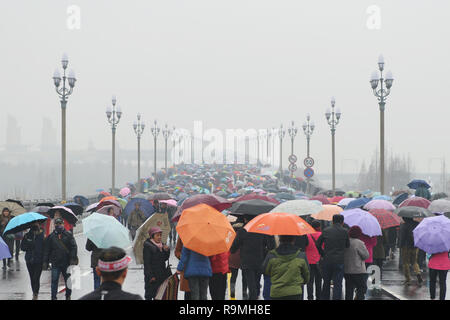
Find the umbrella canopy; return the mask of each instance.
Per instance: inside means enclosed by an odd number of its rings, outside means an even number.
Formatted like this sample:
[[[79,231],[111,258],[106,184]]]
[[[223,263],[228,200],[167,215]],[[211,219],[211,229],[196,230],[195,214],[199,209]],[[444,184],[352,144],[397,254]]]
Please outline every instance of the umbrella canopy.
[[[448,195],[446,193],[442,192],[441,193],[437,193],[432,195],[431,200],[433,200],[431,201],[440,199],[444,198],[448,198]]]
[[[104,206],[97,210],[95,211],[98,213],[108,215],[108,210],[111,209],[113,210],[112,216],[116,217],[120,216],[122,212],[121,208],[116,207],[118,206],[112,205],[106,205],[108,206]]]
[[[355,200],[354,198],[345,198],[341,200],[336,204],[339,206],[346,206],[351,202]]]
[[[381,227],[378,221],[373,215],[366,211],[358,208],[354,208],[356,209],[346,210],[340,213],[344,216],[344,222],[351,227],[355,225],[361,227],[362,233],[370,237],[381,236],[382,232]]]
[[[131,191],[130,188],[126,187],[122,188],[119,192],[119,194],[123,197],[125,197],[129,195]]]
[[[431,203],[427,209],[431,211],[432,213],[449,212],[450,212],[450,200],[448,199],[439,199],[431,202]]]
[[[103,197],[99,202],[102,202],[112,200],[116,201],[118,198],[114,196],[105,196],[107,197]]]
[[[222,211],[231,207],[232,202],[213,194],[197,194],[185,200],[182,204],[178,209],[176,214],[172,217],[172,222],[175,222],[179,220],[181,216],[183,211],[188,208],[195,206],[199,204],[206,204],[210,206],[219,211]]]
[[[359,198],[350,202],[346,205],[345,210],[348,210],[356,208],[360,208],[364,207],[367,203],[371,201],[371,199],[367,198]]]
[[[89,205],[89,201],[86,197],[79,195],[77,195],[73,197],[73,201],[78,204],[79,204],[84,207],[87,207]]]
[[[252,199],[250,200],[235,202],[229,209],[231,213],[229,214],[238,216],[243,215],[248,215],[255,216],[260,214],[269,212],[271,210],[276,206],[274,203],[258,199]]]
[[[11,215],[17,216],[23,214],[27,212],[27,210],[23,207],[15,202],[9,201],[1,201],[0,204],[0,210],[1,210],[6,207],[7,208],[11,211]]]
[[[27,229],[30,228],[33,223],[37,221],[41,223],[47,220],[47,217],[35,212],[28,212],[23,214],[22,214],[11,219],[4,230],[3,235],[10,234],[14,234]]]
[[[284,200],[294,200],[296,199],[294,195],[289,193],[281,192],[282,193],[277,193],[274,197],[275,199]]]
[[[291,200],[280,204],[271,210],[270,212],[282,212],[294,214],[298,216],[303,216],[318,213],[324,209],[321,203],[319,204],[314,201],[306,200]]]
[[[226,217],[221,212],[206,204],[202,203],[184,210],[176,228],[180,238],[186,248],[206,256],[210,256],[226,252],[230,249],[236,235],[235,231]]]
[[[401,203],[407,199],[408,199],[409,195],[408,193],[402,193],[396,197],[393,201],[392,203],[397,206],[401,204]]]
[[[311,196],[310,200],[317,200],[321,202],[323,204],[331,204],[331,203],[325,195],[317,195],[312,197]]]
[[[259,233],[269,235],[293,235],[298,236],[317,232],[316,230],[310,226],[307,222],[298,216],[297,215],[283,212],[271,212],[269,213],[262,214],[256,217],[246,224],[244,228],[249,232]]]
[[[400,204],[399,207],[413,206],[420,207],[427,209],[430,205],[432,203],[428,200],[424,198],[420,197],[414,197],[407,199]]]
[[[53,219],[55,215],[55,214],[58,210],[61,214],[62,218],[66,220],[69,224],[74,225],[75,225],[78,220],[78,219],[71,209],[68,208],[63,206],[56,206],[54,207],[53,207],[47,212],[49,216]]]
[[[147,200],[152,200],[150,201],[157,200],[168,200],[176,198],[167,193],[163,192],[159,192],[157,193],[152,194],[147,197]]]
[[[103,207],[106,206],[113,205],[120,209],[122,209],[122,205],[116,200],[108,200],[104,201],[100,201],[97,206],[96,209],[97,211]]]
[[[397,208],[390,202],[385,200],[372,200],[365,204],[363,208],[370,211],[372,209],[381,209],[393,211]]]
[[[331,198],[329,198],[329,202],[332,204],[336,204],[340,202],[342,200],[346,198],[342,196],[335,196]]]
[[[86,212],[91,212],[95,211],[97,207],[99,204],[99,202],[95,202],[97,203],[94,203],[90,205],[86,208]]]
[[[383,209],[372,209],[368,211],[371,214],[377,219],[382,229],[385,229],[393,227],[399,226],[402,220],[399,216],[391,211]]]
[[[8,246],[0,236],[0,259],[4,259],[11,258],[11,254]]]
[[[34,207],[31,211],[31,212],[42,213],[47,213],[50,208],[51,210],[51,207],[47,206],[36,206],[38,207]]]
[[[273,198],[266,196],[253,193],[245,195],[244,195],[232,200],[233,203],[236,202],[250,200],[254,199],[258,199],[274,203],[276,205],[280,204],[281,203],[277,200]]]
[[[356,198],[360,196],[360,193],[355,191],[348,191],[346,192],[345,192],[344,196],[347,197],[351,197]]]
[[[120,198],[119,199],[118,197],[117,202],[119,202],[122,207],[122,209],[125,207],[128,202],[127,200]]]
[[[393,199],[389,196],[385,195],[376,195],[378,196],[374,196],[373,195],[372,200],[383,200],[390,201]]]
[[[139,194],[132,195],[131,198],[136,198],[147,199],[148,196],[142,193],[137,193]]]
[[[445,252],[450,251],[450,219],[444,216],[437,216],[435,217],[429,217],[422,220],[413,231],[414,239],[414,243],[415,247],[417,247],[430,254]]]
[[[416,206],[407,206],[405,207],[400,207],[395,210],[394,213],[401,217],[412,218],[422,218],[434,216],[433,215],[428,209]]]
[[[131,243],[128,229],[123,226],[118,220],[113,217],[94,212],[94,213],[82,221],[83,227],[83,232],[86,236],[89,239],[99,248],[107,248],[114,246],[125,249],[131,245]]]
[[[135,204],[138,203],[140,204],[140,208],[146,217],[150,217],[155,211],[155,209],[151,203],[147,200],[140,198],[132,198],[127,204],[123,210],[123,215],[128,217],[130,213],[134,210],[135,210]]]
[[[171,200],[161,200],[160,203],[164,203],[168,205],[169,206],[177,207],[177,201],[173,199],[169,199]]]
[[[23,208],[24,208],[23,204],[20,200],[8,199],[4,201],[10,202],[13,202],[17,204]]]
[[[48,202],[43,202],[39,203],[35,206],[44,206],[52,207],[56,206],[52,203]]]
[[[420,187],[424,187],[428,189],[431,187],[425,180],[415,179],[406,185],[411,189],[418,189]]]
[[[72,210],[72,212],[76,215],[82,215],[84,210],[82,206],[74,202],[70,202],[72,203],[65,203],[63,206],[68,208]]]
[[[317,220],[333,221],[332,220],[333,215],[338,214],[340,214],[343,210],[342,208],[336,205],[323,205],[323,210],[317,213],[311,215],[311,217]]]

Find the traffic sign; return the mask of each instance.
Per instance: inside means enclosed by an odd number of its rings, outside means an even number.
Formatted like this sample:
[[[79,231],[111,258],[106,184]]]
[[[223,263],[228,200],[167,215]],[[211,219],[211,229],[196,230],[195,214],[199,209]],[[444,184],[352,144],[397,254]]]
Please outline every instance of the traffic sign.
[[[308,178],[311,178],[314,174],[314,170],[310,167],[309,167],[305,169],[304,172],[304,176]]]
[[[307,167],[313,167],[314,163],[314,159],[310,157],[308,157],[304,159],[304,165]]]
[[[290,172],[294,172],[298,169],[296,164],[292,163],[288,166],[288,168]]]
[[[288,159],[290,163],[294,163],[297,162],[297,157],[293,154],[291,154]]]

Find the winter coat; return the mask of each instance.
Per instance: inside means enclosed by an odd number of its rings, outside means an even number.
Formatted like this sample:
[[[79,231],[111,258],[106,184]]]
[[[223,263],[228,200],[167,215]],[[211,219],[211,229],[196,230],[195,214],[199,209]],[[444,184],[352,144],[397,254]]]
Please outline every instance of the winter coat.
[[[46,239],[44,246],[44,254],[43,261],[46,265],[50,262],[53,266],[60,267],[64,268],[69,266],[71,261],[77,258],[77,245],[75,240],[72,234],[64,229],[60,234],[55,231],[54,230]],[[61,241],[65,245],[65,249],[61,243]]]
[[[215,255],[209,257],[211,263],[212,273],[216,274],[217,273],[226,274],[230,272],[229,267],[229,260],[230,252],[228,251],[223,253]]]
[[[180,274],[180,291],[189,292],[190,292],[189,284],[188,279],[187,280],[184,276],[184,272],[183,270]],[[183,245],[181,239],[178,237],[174,253],[174,254],[180,261]]]
[[[319,238],[316,242],[316,247],[323,258],[325,263],[330,264],[344,264],[344,250],[350,246],[349,239],[347,231],[339,224],[333,224],[332,226],[325,228]],[[322,249],[322,245],[324,245],[324,249]]]
[[[414,240],[413,231],[414,229],[418,224],[419,223],[411,219],[404,218],[405,221],[406,222],[400,225],[399,236],[399,247],[402,248],[404,247],[409,248],[414,248]]]
[[[360,238],[364,243],[369,253],[369,256],[365,262],[368,263],[373,263],[373,249],[377,243],[377,237],[369,237],[363,234],[362,234]]]
[[[119,283],[112,281],[108,281],[101,283],[100,287],[88,294],[80,298],[79,300],[143,300],[141,296],[123,291],[121,286]]]
[[[150,239],[148,239],[144,242],[143,249],[144,273],[144,275],[149,278],[155,278],[157,282],[163,282],[168,276],[166,268],[166,261],[168,261],[170,254],[170,250],[160,250],[156,245],[152,243]]]
[[[249,233],[243,228],[238,231],[230,250],[232,254],[236,252],[240,248],[241,269],[251,269],[260,270],[263,262],[268,252],[269,251],[275,248],[275,242],[274,237],[256,233]]]
[[[3,233],[10,220],[15,217],[15,216],[11,214],[7,217],[2,214],[0,214],[0,235],[7,244],[9,245],[10,242],[15,240],[15,235],[10,233],[6,235],[3,235]]]
[[[143,210],[134,210],[130,213],[127,224],[129,229],[138,229],[146,220],[145,214],[141,211]]]
[[[89,239],[88,238],[85,247],[86,250],[92,252],[91,255],[91,266],[92,268],[96,268],[98,263],[99,258],[103,250],[99,248]]]
[[[428,264],[428,268],[438,270],[450,270],[450,265],[449,252],[443,252],[441,253],[433,254],[430,259]]]
[[[235,269],[239,269],[240,267],[240,249],[238,249],[235,253],[231,253],[230,251],[229,262],[229,268]]]
[[[211,277],[212,273],[211,264],[209,258],[205,256],[184,247],[183,247],[180,260],[176,269],[180,271],[184,270],[184,276],[188,279],[191,277]]]
[[[359,274],[366,273],[365,260],[369,258],[369,253],[364,242],[359,239],[354,238],[350,238],[350,246],[344,250],[344,274]]]
[[[44,247],[45,239],[43,230],[36,234],[34,231],[30,230],[29,232],[25,234],[24,238],[21,242],[20,249],[25,252],[25,260],[27,264],[38,264],[42,265],[43,261],[44,251]]]
[[[310,265],[318,263],[320,259],[320,255],[315,244],[320,236],[322,232],[315,232],[315,233],[307,235],[309,243],[308,244],[305,251],[307,258],[308,261]]]
[[[271,281],[270,296],[273,298],[277,298],[302,294],[302,285],[308,283],[310,278],[309,265],[305,254],[293,244],[288,244],[282,243],[278,248],[270,251],[264,261],[263,266],[264,274],[270,277]]]

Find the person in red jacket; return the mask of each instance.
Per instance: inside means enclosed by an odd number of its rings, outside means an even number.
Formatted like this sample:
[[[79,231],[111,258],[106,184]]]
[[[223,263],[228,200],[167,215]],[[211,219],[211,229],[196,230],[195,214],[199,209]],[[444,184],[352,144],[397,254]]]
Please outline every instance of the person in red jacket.
[[[320,300],[322,289],[322,278],[319,263],[320,259],[320,255],[317,248],[315,244],[322,233],[321,230],[321,224],[319,220],[315,220],[310,224],[315,230],[316,232],[312,234],[307,234],[308,240],[308,244],[305,251],[310,268],[310,280],[307,284],[308,300],[314,300],[313,288],[315,284],[315,294],[316,300]]]
[[[428,265],[429,271],[429,286],[430,296],[431,300],[434,300],[436,296],[436,280],[439,275],[439,285],[440,289],[439,300],[445,300],[446,292],[446,281],[448,270],[450,270],[450,263],[449,252],[441,252],[443,253],[438,253],[431,255]]]
[[[209,289],[212,300],[225,300],[225,296],[227,284],[227,273],[229,273],[229,260],[230,252],[228,251],[223,253],[215,255],[209,257],[211,264],[212,272],[212,276],[209,282]]]

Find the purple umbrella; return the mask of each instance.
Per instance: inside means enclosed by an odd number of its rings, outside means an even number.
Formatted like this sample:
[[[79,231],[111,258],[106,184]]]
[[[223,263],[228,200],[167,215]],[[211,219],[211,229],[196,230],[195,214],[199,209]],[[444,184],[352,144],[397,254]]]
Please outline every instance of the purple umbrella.
[[[414,245],[417,247],[430,254],[445,252],[448,252],[450,249],[450,219],[445,216],[441,215],[440,216],[424,218],[413,231],[414,239]]]
[[[11,258],[11,254],[9,248],[2,238],[0,236],[0,259],[2,259]]]
[[[380,199],[378,200],[372,200],[367,203],[363,208],[369,211],[373,209],[381,209],[390,211],[394,211],[396,208],[392,203],[386,200],[382,200]]]
[[[356,209],[345,210],[340,213],[344,216],[344,222],[351,227],[355,225],[359,226],[364,234],[370,237],[377,236],[382,236],[382,231],[380,225],[377,219],[367,211],[358,208],[354,208]]]

